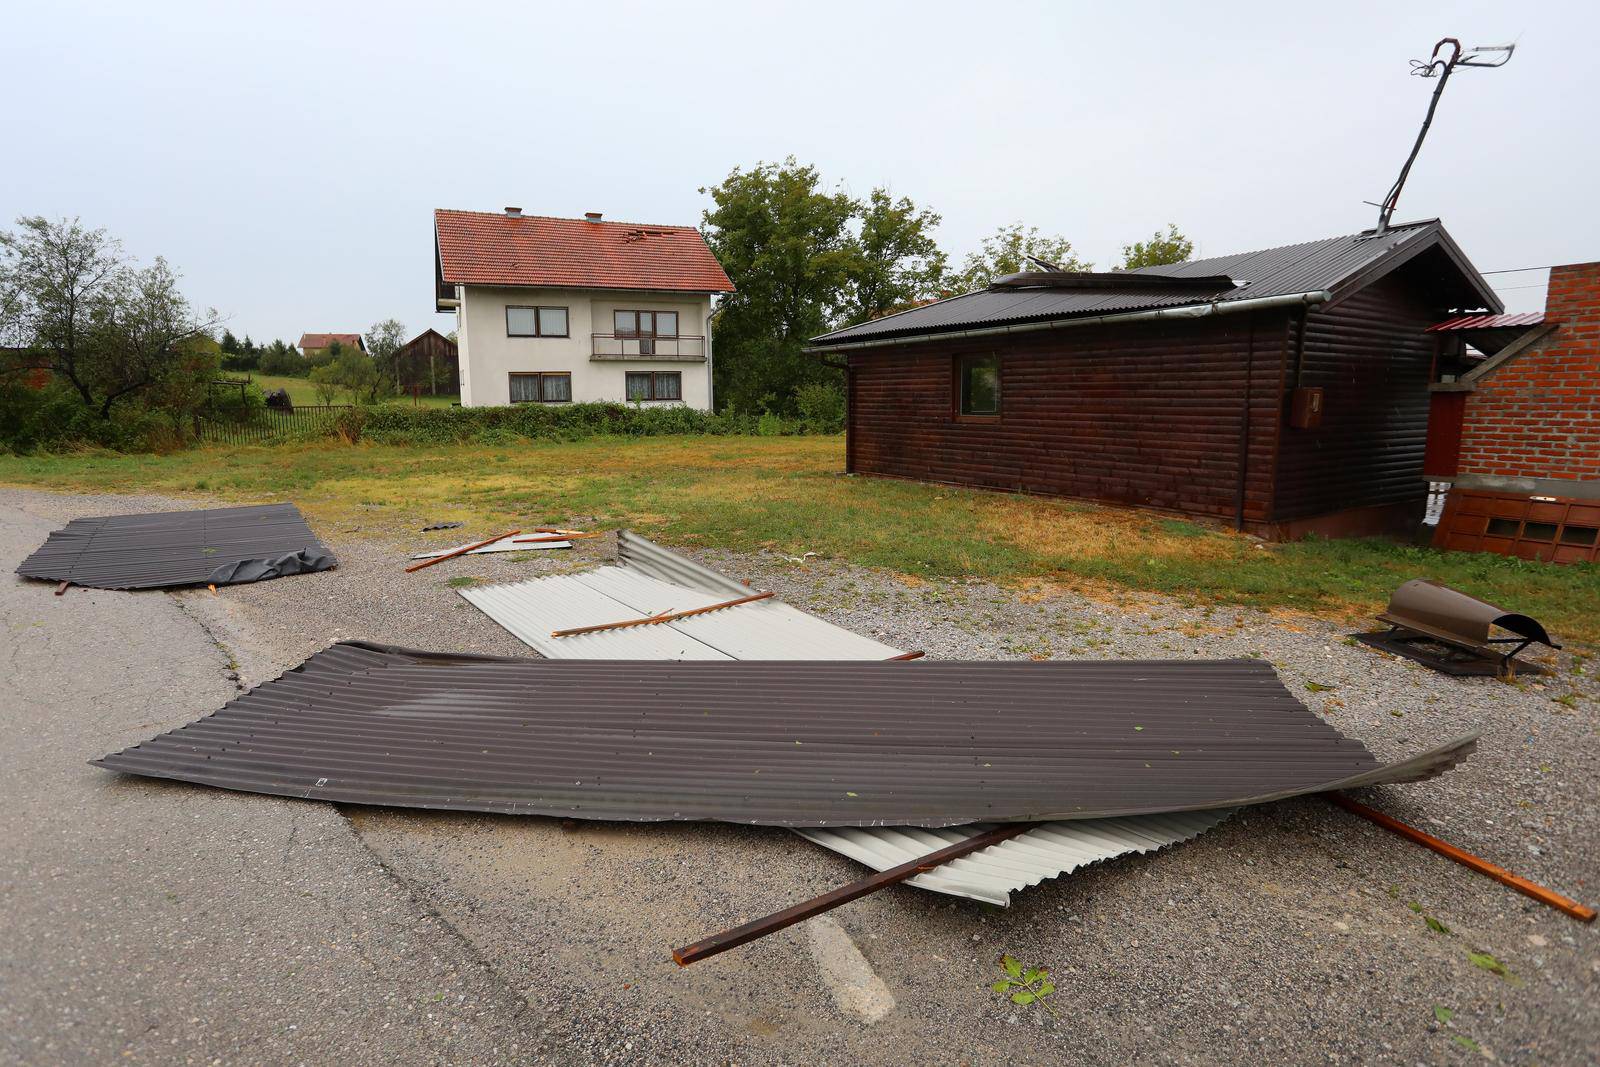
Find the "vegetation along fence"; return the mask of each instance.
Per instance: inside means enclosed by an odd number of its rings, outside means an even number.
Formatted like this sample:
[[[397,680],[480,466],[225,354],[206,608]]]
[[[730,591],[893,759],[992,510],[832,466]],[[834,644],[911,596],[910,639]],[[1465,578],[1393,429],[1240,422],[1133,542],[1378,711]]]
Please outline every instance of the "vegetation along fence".
[[[201,441],[234,444],[280,441],[286,438],[325,435],[332,432],[339,413],[350,409],[351,405],[299,405],[291,409],[263,408],[251,413],[250,417],[243,421],[225,420],[203,420],[200,425],[199,437]]]

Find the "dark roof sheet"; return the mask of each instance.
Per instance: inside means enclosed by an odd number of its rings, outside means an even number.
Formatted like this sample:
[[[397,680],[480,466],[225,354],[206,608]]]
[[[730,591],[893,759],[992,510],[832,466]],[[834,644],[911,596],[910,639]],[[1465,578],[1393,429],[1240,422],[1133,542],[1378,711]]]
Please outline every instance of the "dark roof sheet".
[[[818,347],[956,329],[996,326],[1039,320],[1099,315],[1332,290],[1358,277],[1389,256],[1416,251],[1436,239],[1454,252],[1454,245],[1436,219],[1396,227],[1381,235],[1355,234],[1258,251],[1145,268],[1128,273],[1189,279],[1224,275],[1244,284],[1212,295],[1197,296],[1191,285],[1152,289],[1144,285],[1122,289],[987,289],[939,301],[816,337],[811,342]],[[1474,270],[1456,253],[1464,269],[1489,300],[1496,299]]]
[[[293,504],[283,503],[216,509],[79,518],[51,534],[45,544],[20,563],[15,572],[27,577],[107,589],[135,589],[249,581],[291,573],[332,568],[338,562],[318,539]],[[248,566],[260,560],[262,567]]]
[[[339,643],[201,720],[96,762],[109,769],[261,793],[353,803],[621,820],[701,820],[796,826],[896,824],[932,827],[984,821],[1049,820],[1215,808],[1344,786],[1431,777],[1471,751],[1473,738],[1389,767],[1302,706],[1261,661],[851,662],[538,660],[425,653],[358,643]]]

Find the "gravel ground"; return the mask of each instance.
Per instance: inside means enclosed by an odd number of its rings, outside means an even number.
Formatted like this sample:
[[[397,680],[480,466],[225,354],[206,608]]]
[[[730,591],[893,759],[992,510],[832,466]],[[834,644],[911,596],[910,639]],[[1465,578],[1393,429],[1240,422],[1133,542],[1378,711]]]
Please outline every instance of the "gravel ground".
[[[871,1028],[839,1016],[798,933],[788,932],[681,971],[666,949],[844,882],[861,870],[782,831],[714,826],[590,825],[541,820],[344,809],[363,842],[530,1004],[550,1039],[579,1061],[790,1063],[897,1062],[1462,1062],[1480,1051],[1510,1064],[1600,1062],[1600,934],[1587,927],[1309,797],[1247,811],[1196,841],[1159,854],[1116,861],[1025,891],[1005,910],[897,887],[834,912],[893,994],[897,1009]],[[1600,894],[1600,691],[1595,668],[1565,653],[1548,657],[1554,676],[1521,680],[1453,679],[1344,641],[1348,626],[1251,610],[1195,608],[1144,596],[1122,604],[1049,591],[1021,592],[976,582],[915,583],[829,561],[694,552],[702,561],[854,630],[943,658],[1262,656],[1311,708],[1386,759],[1481,729],[1480,751],[1463,767],[1431,782],[1369,791],[1368,803],[1589,904]],[[400,571],[406,549],[355,525],[318,530],[342,560],[337,571],[178,597],[237,656],[246,682],[263,681],[341,636],[435,649],[520,654],[528,651],[456,595],[449,579],[509,580],[609,559],[611,540],[580,542],[576,551],[469,557],[405,576]],[[1002,950],[1053,970],[1055,1012],[1011,1005],[987,989]],[[69,516],[151,508],[150,499],[28,495],[32,510]],[[415,545],[462,543],[478,531],[417,535]],[[1503,962],[1506,977],[1473,965],[1469,951]]]

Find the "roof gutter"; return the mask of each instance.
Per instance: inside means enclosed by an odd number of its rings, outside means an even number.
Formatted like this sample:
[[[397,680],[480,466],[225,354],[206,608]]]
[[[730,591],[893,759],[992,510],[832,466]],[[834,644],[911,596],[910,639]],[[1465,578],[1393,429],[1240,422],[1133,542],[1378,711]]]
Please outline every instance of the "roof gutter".
[[[1033,332],[1081,326],[1156,321],[1175,319],[1186,320],[1275,308],[1312,306],[1330,300],[1332,295],[1327,289],[1277,296],[1207,303],[1097,316],[1066,318],[971,329],[923,333],[900,337],[811,346],[802,350],[807,354],[824,354],[842,351],[893,346],[943,340],[956,340]]]

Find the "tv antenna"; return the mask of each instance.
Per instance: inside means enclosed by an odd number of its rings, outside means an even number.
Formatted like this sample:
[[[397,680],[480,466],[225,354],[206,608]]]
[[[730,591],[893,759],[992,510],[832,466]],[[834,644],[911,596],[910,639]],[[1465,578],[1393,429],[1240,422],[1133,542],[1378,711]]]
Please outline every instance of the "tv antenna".
[[[1412,75],[1424,78],[1438,78],[1438,83],[1433,93],[1418,136],[1396,180],[1379,207],[1380,213],[1374,233],[1381,234],[1387,230],[1405,182],[1426,137],[1442,94],[1452,72],[1461,67],[1493,68],[1503,66],[1511,59],[1515,44],[1464,49],[1456,38],[1445,38],[1436,43],[1429,61],[1411,60]]]

